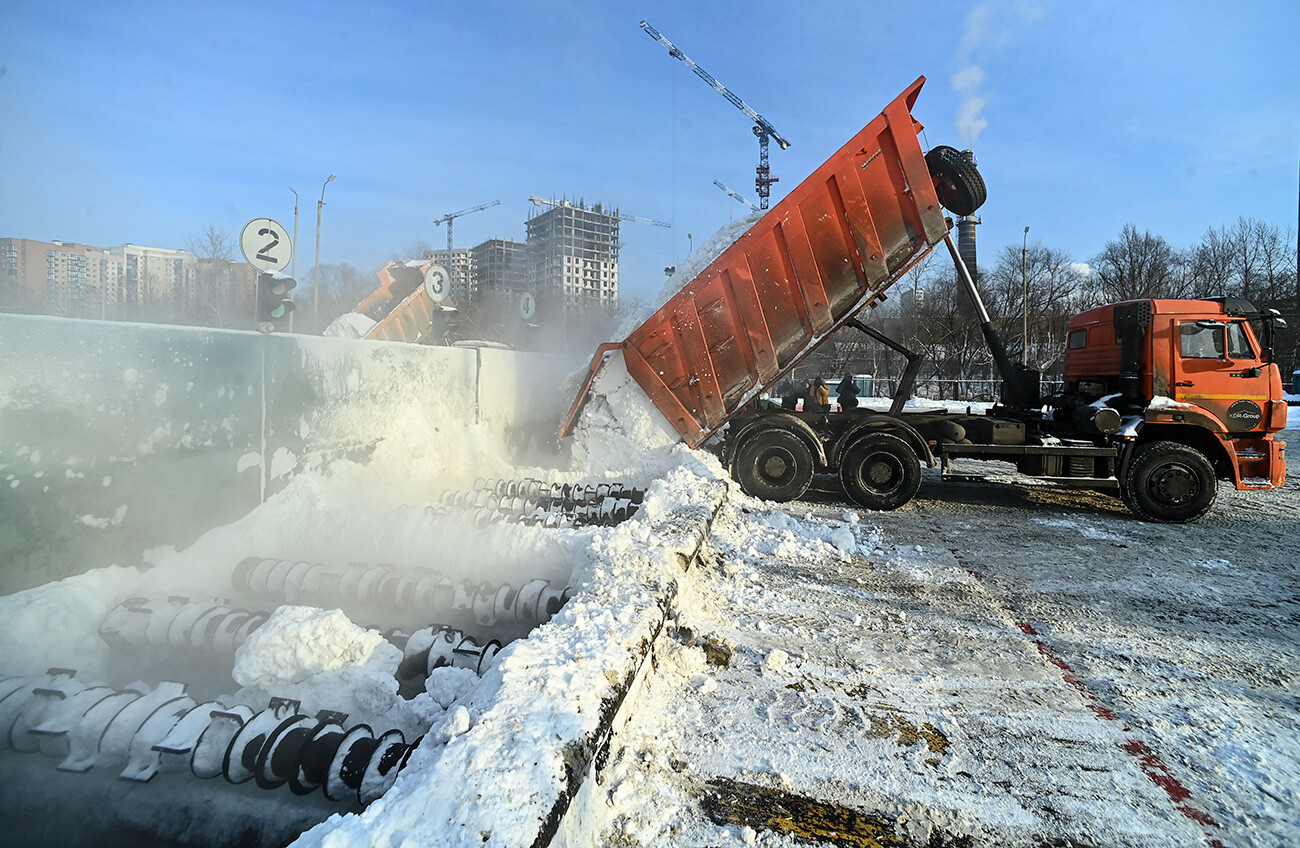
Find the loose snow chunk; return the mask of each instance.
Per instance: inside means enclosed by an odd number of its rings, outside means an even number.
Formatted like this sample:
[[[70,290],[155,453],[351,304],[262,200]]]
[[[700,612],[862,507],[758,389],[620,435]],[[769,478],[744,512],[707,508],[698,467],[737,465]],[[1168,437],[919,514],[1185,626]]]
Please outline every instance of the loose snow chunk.
[[[1190,409],[1191,405],[1177,401],[1169,397],[1157,395],[1153,397],[1147,407],[1149,410]]]
[[[842,527],[836,529],[831,532],[830,539],[831,544],[837,549],[846,554],[854,554],[857,550],[857,540],[852,530],[847,527]]]
[[[238,651],[232,676],[240,685],[266,687],[297,683],[324,672],[371,666],[391,676],[403,656],[400,649],[384,640],[380,633],[356,626],[341,610],[327,611],[305,606],[282,606],[259,628],[252,633]]]

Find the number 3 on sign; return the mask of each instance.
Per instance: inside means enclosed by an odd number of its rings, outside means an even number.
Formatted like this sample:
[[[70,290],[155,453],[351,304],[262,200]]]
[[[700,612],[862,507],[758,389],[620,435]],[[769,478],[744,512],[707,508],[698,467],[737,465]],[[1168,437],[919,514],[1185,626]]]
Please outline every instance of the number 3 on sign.
[[[425,271],[424,282],[426,292],[434,303],[441,303],[446,299],[449,293],[448,289],[449,275],[445,268],[436,264],[431,266]]]
[[[282,226],[271,218],[256,218],[246,224],[241,233],[240,240],[241,250],[246,261],[261,271],[280,271],[288,266],[292,258],[292,249],[291,240]]]

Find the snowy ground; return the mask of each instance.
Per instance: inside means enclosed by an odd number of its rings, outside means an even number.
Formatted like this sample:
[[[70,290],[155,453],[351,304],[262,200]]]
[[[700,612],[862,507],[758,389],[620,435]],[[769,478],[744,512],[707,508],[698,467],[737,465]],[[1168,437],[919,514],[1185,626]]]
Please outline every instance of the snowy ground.
[[[1292,462],[1287,489],[1261,494],[1223,490],[1214,512],[1192,526],[1139,523],[1110,497],[1018,483],[944,484],[930,471],[917,500],[895,513],[861,515],[844,507],[830,488],[776,512],[736,498],[714,524],[711,556],[694,581],[695,601],[683,615],[694,628],[735,646],[729,667],[713,667],[694,649],[673,650],[638,707],[611,775],[605,838],[614,845],[786,844],[792,834],[849,844],[986,844],[990,845],[1281,846],[1299,842],[1300,701],[1294,687],[1299,666],[1300,465]]]
[[[550,621],[507,647],[481,682],[451,668],[432,675],[419,694],[399,696],[392,667],[400,657],[375,634],[323,609],[287,607],[236,654],[220,697],[259,708],[274,694],[424,738],[388,793],[365,809],[168,773],[145,785],[116,781],[117,762],[74,775],[35,754],[0,753],[0,813],[27,817],[26,844],[100,844],[72,839],[75,825],[132,829],[173,843],[280,845],[304,831],[299,846],[520,845],[550,838],[560,845],[940,845],[1271,846],[1300,841],[1296,678],[1300,492],[1296,461],[1286,490],[1251,494],[1222,490],[1216,510],[1196,525],[1141,524],[1107,496],[1046,488],[1027,482],[943,485],[930,471],[917,500],[897,512],[867,515],[847,507],[829,486],[781,509],[742,496],[707,455],[671,444],[619,369],[604,372],[574,453],[588,479],[625,479],[648,490],[637,517],[612,528],[476,528],[429,512],[438,492],[398,449],[320,477],[306,476],[244,519],[213,531],[185,550],[158,550],[148,570],[108,568],[0,600],[0,674],[34,675],[56,664],[117,684],[164,670],[121,661],[97,634],[113,605],[132,596],[229,596],[234,565],[247,555],[446,569],[486,582],[540,578],[573,587],[573,599]],[[369,622],[384,610],[360,609],[352,618]]]

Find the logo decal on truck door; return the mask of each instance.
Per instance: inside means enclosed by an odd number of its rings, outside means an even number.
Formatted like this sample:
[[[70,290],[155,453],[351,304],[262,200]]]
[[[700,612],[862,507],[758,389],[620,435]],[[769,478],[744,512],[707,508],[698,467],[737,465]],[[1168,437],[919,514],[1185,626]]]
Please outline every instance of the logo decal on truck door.
[[[1262,410],[1257,402],[1242,399],[1237,401],[1230,405],[1226,413],[1226,423],[1230,432],[1240,432],[1252,430],[1259,425],[1263,418]]]

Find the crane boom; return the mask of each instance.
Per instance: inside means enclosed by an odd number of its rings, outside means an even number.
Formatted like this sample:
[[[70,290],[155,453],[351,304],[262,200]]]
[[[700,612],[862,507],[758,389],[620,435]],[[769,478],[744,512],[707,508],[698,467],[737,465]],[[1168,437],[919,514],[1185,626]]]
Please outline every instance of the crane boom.
[[[480,204],[476,206],[445,214],[439,218],[434,220],[434,225],[440,225],[445,222],[448,228],[447,247],[448,252],[452,250],[452,223],[455,218],[499,205],[501,200],[495,200],[491,202]]]
[[[649,35],[666,48],[670,55],[681,61],[747,116],[784,150],[790,145],[767,120],[687,56],[647,22],[643,20],[639,25]]]
[[[627,214],[616,211],[610,217],[617,219],[663,227],[672,227],[670,223],[660,221]],[[537,196],[530,196],[530,201],[535,205],[562,206],[566,202],[551,200],[546,200]]]
[[[770,175],[768,149],[770,139],[774,139],[783,150],[789,147],[789,142],[781,136],[771,124],[710,74],[699,66],[643,19],[640,25],[645,32],[666,48],[671,56],[680,60],[754,122],[753,132],[758,139],[760,148],[760,160],[756,170],[755,187],[760,200],[760,209],[764,210],[768,208],[771,184],[780,179]]]
[[[747,199],[736,192],[729,187],[719,181],[715,180],[714,185],[718,187],[727,194],[746,206],[753,211],[760,211],[759,208]]]

